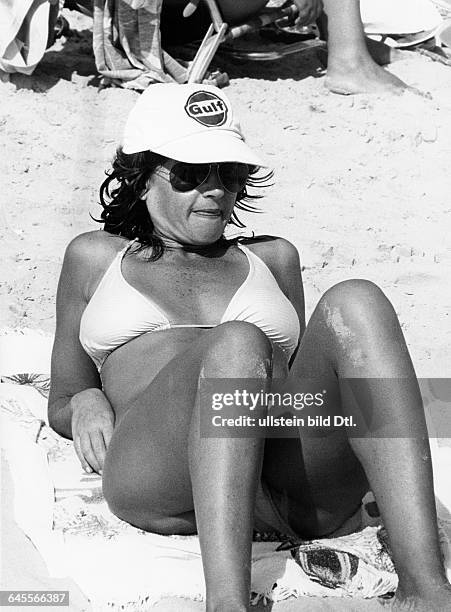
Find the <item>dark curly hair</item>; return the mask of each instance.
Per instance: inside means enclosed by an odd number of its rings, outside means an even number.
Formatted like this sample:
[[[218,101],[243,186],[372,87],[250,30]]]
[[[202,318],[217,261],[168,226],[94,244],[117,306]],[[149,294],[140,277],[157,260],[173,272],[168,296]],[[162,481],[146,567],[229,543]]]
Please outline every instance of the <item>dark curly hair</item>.
[[[130,239],[138,239],[139,245],[136,250],[150,249],[149,261],[154,261],[160,258],[164,251],[164,245],[161,239],[154,234],[154,226],[142,197],[147,185],[147,181],[157,167],[167,159],[151,151],[127,154],[119,146],[112,164],[112,170],[106,172],[107,177],[100,187],[100,204],[103,209],[99,219],[92,218],[98,222],[104,224],[103,230]],[[257,208],[247,202],[259,199],[264,196],[255,194],[250,195],[247,191],[247,187],[261,187],[269,185],[268,181],[274,176],[272,170],[259,178],[254,175],[259,171],[259,167],[250,167],[250,173],[245,186],[237,195],[235,207],[250,212],[260,212]],[[241,228],[245,227],[236,215],[235,209],[229,222]]]

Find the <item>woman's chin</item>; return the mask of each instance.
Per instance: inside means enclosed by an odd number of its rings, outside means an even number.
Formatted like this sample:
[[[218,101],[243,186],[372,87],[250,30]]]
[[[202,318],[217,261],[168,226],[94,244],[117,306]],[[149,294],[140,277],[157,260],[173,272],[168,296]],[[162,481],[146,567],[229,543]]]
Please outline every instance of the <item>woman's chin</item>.
[[[194,230],[191,235],[190,243],[197,246],[207,246],[216,242],[222,237],[225,227],[223,220],[206,219],[196,223]]]
[[[223,233],[221,231],[221,234],[217,234],[206,237],[202,239],[197,238],[189,242],[186,246],[196,248],[206,248],[213,245],[222,237]]]

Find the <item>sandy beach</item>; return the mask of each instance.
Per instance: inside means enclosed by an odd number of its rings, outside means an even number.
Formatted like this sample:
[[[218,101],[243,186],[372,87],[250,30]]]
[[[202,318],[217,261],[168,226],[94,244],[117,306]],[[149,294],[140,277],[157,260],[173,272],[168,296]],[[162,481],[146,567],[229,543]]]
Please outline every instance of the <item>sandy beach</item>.
[[[347,278],[367,278],[379,284],[392,301],[399,316],[419,376],[448,376],[451,353],[451,326],[449,322],[451,291],[448,280],[451,246],[448,238],[451,228],[451,173],[451,68],[406,51],[404,59],[390,66],[394,73],[422,91],[430,93],[430,98],[408,93],[398,97],[360,95],[344,97],[326,92],[323,82],[324,71],[313,52],[270,62],[235,64],[221,63],[232,79],[227,92],[236,105],[249,139],[275,171],[274,185],[260,203],[262,214],[243,217],[251,231],[285,236],[300,249],[309,315],[321,294],[333,284]],[[31,77],[16,75],[0,86],[0,166],[5,180],[0,197],[3,212],[1,250],[1,315],[2,325],[53,331],[55,290],[65,246],[76,234],[101,227],[89,217],[99,215],[98,189],[120,137],[125,118],[138,93],[114,88],[99,90],[90,44],[89,19],[68,12],[75,35],[56,42]]]
[[[313,51],[273,62],[235,63],[215,62],[231,76],[227,94],[234,103],[249,141],[274,169],[274,183],[259,204],[261,214],[240,214],[250,232],[280,235],[294,242],[301,254],[308,317],[324,291],[337,282],[351,278],[365,278],[377,283],[391,300],[400,320],[418,377],[451,377],[451,285],[448,279],[451,261],[451,68],[409,51],[389,69],[425,95],[407,92],[400,96],[337,96],[324,89],[324,70]],[[133,91],[115,88],[100,90],[91,49],[90,19],[67,12],[73,34],[56,42],[31,77],[15,75],[0,84],[0,168],[3,181],[0,192],[0,259],[2,263],[0,311],[1,328],[29,328],[51,334],[55,326],[55,294],[65,245],[79,233],[101,228],[91,216],[99,216],[98,189],[120,137],[127,113],[139,94]]]

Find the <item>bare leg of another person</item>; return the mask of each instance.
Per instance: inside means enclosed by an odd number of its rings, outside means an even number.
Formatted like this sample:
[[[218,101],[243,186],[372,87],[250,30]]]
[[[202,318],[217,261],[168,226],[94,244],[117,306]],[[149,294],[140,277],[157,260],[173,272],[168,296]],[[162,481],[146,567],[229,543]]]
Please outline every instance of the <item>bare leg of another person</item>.
[[[342,94],[373,93],[400,93],[406,89],[410,89],[404,82],[377,64],[371,56],[367,46],[360,13],[360,0],[324,0],[324,10],[327,17],[328,43],[328,62],[326,82],[326,87],[332,92]]]
[[[328,40],[328,65],[326,81],[326,87],[332,92],[342,94],[371,93],[391,93],[398,94],[407,89],[411,89],[401,80],[377,64],[390,62],[395,52],[385,45],[366,39],[360,13],[360,0],[323,0],[327,24]],[[239,3],[232,0],[220,0],[219,4],[225,19],[231,23],[238,22],[261,10],[267,4],[266,0],[249,0]]]

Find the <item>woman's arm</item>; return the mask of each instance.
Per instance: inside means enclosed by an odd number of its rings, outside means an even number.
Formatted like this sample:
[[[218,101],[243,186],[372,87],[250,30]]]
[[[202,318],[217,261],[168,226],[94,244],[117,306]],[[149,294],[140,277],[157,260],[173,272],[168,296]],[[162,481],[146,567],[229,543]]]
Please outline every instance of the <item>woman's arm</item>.
[[[75,449],[83,466],[86,471],[101,470],[106,449],[110,439],[114,423],[114,413],[107,399],[101,389],[101,381],[95,366],[80,344],[79,337],[80,320],[87,303],[92,285],[104,265],[105,254],[98,238],[99,231],[79,236],[72,241],[67,248],[58,285],[56,311],[56,332],[52,355],[51,374],[51,385],[48,406],[48,416],[51,427],[61,435],[74,440]]]

